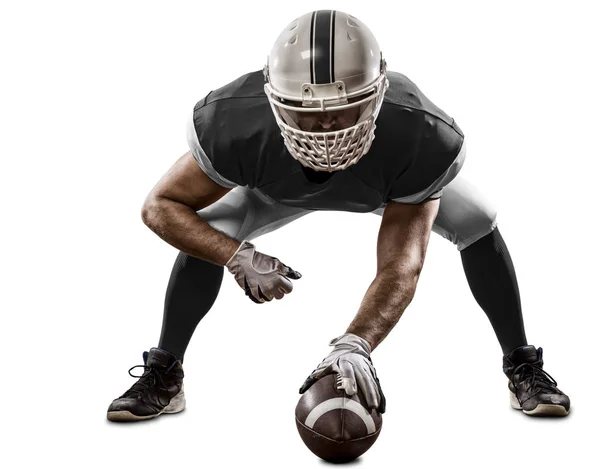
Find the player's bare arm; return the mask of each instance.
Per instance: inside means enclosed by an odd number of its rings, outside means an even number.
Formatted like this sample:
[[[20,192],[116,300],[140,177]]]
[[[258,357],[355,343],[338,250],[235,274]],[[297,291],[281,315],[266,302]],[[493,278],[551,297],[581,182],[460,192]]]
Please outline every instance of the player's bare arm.
[[[147,226],[167,243],[185,253],[221,266],[225,265],[240,246],[239,242],[213,228],[195,212],[212,204],[231,190],[216,183],[207,176],[194,159],[190,151],[181,156],[146,197],[142,210],[142,219]]]
[[[361,337],[369,342],[372,351],[385,338],[396,324],[413,298],[424,261],[432,226],[439,208],[439,199],[432,199],[416,205],[388,203],[383,215],[378,237],[377,250],[377,274],[367,291],[356,316],[346,331]]]
[[[145,224],[161,238],[182,252],[221,266],[226,266],[249,298],[257,304],[281,298],[292,291],[293,285],[289,279],[299,279],[302,275],[283,263],[278,259],[255,250],[255,246],[247,241],[240,242],[210,226],[197,212],[218,200],[231,190],[216,183],[201,169],[191,153],[187,151],[159,181],[147,197],[142,210],[142,217]]]
[[[334,373],[338,376],[337,389],[344,389],[348,395],[355,395],[360,387],[369,407],[385,413],[386,401],[369,353],[385,338],[395,325],[414,296],[417,283],[423,264],[432,226],[439,208],[439,198],[413,205],[388,202],[384,212],[378,238],[377,253],[377,270],[376,277],[368,289],[357,314],[345,334],[332,340],[330,344],[334,349],[308,377],[300,389],[300,393],[304,393],[318,380],[330,373]]]

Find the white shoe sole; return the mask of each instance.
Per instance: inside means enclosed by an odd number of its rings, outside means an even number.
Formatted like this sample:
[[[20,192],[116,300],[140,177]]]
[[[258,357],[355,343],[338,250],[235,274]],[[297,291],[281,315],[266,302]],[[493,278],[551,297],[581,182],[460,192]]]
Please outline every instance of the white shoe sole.
[[[511,391],[509,391],[510,395],[510,403],[512,408],[518,410],[522,410],[525,414],[529,415],[546,416],[564,416],[568,415],[568,410],[561,405],[553,404],[539,404],[532,410],[523,410],[515,394]]]
[[[179,393],[171,399],[170,403],[160,412],[145,416],[138,416],[128,411],[117,411],[107,412],[107,419],[111,421],[119,422],[134,421],[138,421],[150,419],[157,417],[164,413],[170,414],[184,411],[186,402],[183,385]]]

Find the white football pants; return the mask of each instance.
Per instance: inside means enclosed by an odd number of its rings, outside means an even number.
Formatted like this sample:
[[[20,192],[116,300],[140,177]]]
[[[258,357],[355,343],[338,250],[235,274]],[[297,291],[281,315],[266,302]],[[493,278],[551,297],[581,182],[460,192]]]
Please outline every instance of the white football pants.
[[[275,201],[261,192],[239,185],[213,204],[197,212],[199,216],[216,229],[239,241],[254,239],[262,235],[273,231],[315,210],[286,206]],[[496,227],[496,211],[468,181],[460,173],[444,188],[438,214],[433,227],[434,232],[453,242],[457,246],[458,250],[462,250],[491,232]],[[371,212],[378,215],[383,215],[385,205]]]

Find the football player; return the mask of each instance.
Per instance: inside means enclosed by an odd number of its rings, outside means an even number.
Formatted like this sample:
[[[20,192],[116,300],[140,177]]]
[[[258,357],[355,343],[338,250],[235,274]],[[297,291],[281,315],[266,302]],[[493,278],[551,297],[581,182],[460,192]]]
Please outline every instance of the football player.
[[[336,373],[339,387],[352,395],[360,389],[371,407],[385,412],[385,400],[370,354],[394,327],[413,297],[432,230],[457,245],[471,292],[491,322],[503,352],[503,372],[507,375],[511,406],[530,415],[568,415],[571,402],[543,367],[542,349],[528,344],[524,330],[517,279],[510,255],[496,223],[496,212],[460,173],[466,154],[465,136],[455,121],[436,106],[404,75],[388,70],[375,37],[359,19],[340,11],[322,10],[308,13],[292,21],[277,38],[263,70],[251,72],[210,93],[195,105],[188,129],[190,151],[183,155],[149,193],[142,209],[143,222],[166,242],[179,249],[167,289],[162,329],[158,346],[143,353],[143,373],[132,387],[109,405],[107,418],[114,421],[142,420],[185,409],[182,360],[195,328],[217,299],[225,266],[252,302],[263,303],[289,295],[301,274],[272,255],[259,251],[251,241],[319,209],[378,214],[382,217],[377,244],[377,271],[355,317],[344,333],[331,341],[332,351],[301,385],[301,394],[325,374]]]

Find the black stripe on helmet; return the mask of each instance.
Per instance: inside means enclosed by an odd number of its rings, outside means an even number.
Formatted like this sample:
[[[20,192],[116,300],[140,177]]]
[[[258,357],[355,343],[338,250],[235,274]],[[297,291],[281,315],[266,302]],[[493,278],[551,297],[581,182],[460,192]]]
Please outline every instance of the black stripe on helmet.
[[[317,12],[313,11],[311,18],[310,37],[310,62],[309,60],[310,68],[310,81],[313,85],[315,83],[314,78],[314,32],[315,20]]]
[[[331,47],[332,37],[332,10],[320,10],[314,13],[314,43],[312,48],[314,65],[314,83],[317,84],[331,83],[332,51]]]
[[[334,57],[335,43],[335,29],[336,13],[335,9],[332,13],[331,26],[331,36],[330,59],[330,82],[333,83],[335,82]]]

